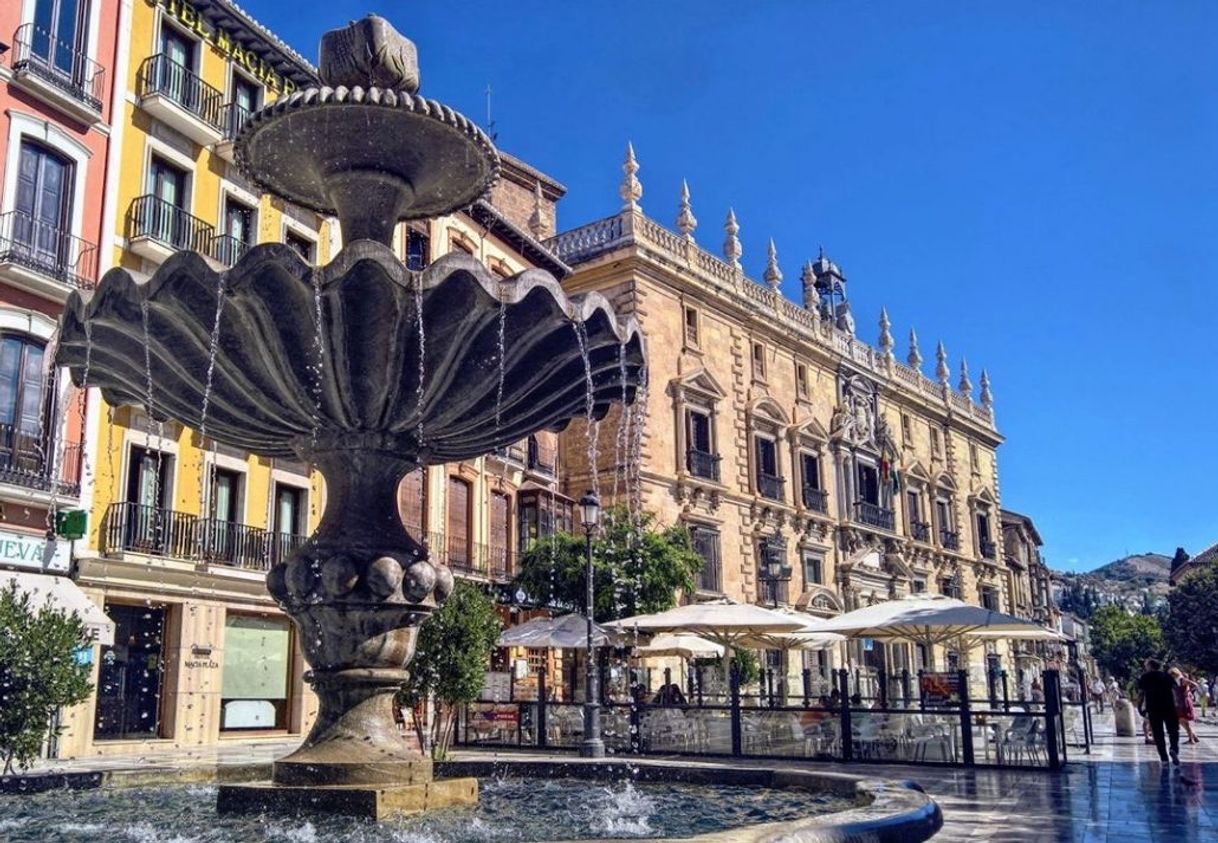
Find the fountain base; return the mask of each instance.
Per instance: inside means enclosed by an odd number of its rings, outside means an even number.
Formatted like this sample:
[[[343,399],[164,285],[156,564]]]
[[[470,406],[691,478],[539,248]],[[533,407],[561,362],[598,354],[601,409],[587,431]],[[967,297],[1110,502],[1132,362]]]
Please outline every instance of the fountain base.
[[[225,784],[219,787],[217,809],[220,814],[300,814],[311,813],[334,814],[374,820],[382,820],[395,815],[408,815],[449,807],[477,806],[478,800],[478,780],[474,778],[453,778],[392,785],[287,785],[275,783]],[[425,777],[430,780],[430,762]]]

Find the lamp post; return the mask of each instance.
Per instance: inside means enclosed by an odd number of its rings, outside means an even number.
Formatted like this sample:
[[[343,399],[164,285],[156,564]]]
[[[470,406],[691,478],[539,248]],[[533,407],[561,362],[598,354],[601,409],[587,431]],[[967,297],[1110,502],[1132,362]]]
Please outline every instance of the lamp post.
[[[598,677],[593,640],[594,587],[593,573],[592,535],[599,525],[601,513],[600,502],[594,492],[589,491],[579,500],[582,522],[586,535],[586,666],[585,699],[583,711],[584,739],[580,749],[580,757],[597,758],[605,757],[605,748],[601,735],[600,722]]]

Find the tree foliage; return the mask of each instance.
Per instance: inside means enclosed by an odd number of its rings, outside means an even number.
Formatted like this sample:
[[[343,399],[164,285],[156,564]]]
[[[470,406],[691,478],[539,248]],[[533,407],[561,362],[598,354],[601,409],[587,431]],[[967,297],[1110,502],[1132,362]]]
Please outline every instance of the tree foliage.
[[[459,705],[476,700],[483,687],[489,658],[502,628],[492,599],[475,585],[458,579],[452,594],[444,603],[420,628],[414,657],[408,666],[410,676],[399,694],[399,702],[414,707],[430,699],[436,703],[436,714],[432,720],[431,747],[438,758],[446,755],[451,739],[455,715]],[[423,744],[423,726],[416,713],[413,722],[419,738]]]
[[[1103,671],[1114,676],[1123,684],[1130,682],[1142,672],[1142,663],[1147,658],[1165,658],[1166,650],[1163,632],[1157,619],[1150,615],[1131,614],[1119,606],[1107,605],[1099,608],[1092,614],[1090,621],[1090,633],[1092,654]]]
[[[593,540],[594,620],[601,622],[664,610],[674,606],[677,590],[692,592],[695,587],[694,577],[702,568],[704,560],[693,550],[688,529],[679,525],[656,528],[654,515],[647,513],[632,517],[625,508],[616,507],[606,511],[601,528]],[[541,540],[522,556],[515,585],[537,600],[545,602],[557,609],[584,612],[586,603],[586,537],[560,533]]]
[[[14,766],[24,769],[38,756],[41,746],[52,732],[51,721],[58,708],[74,705],[86,700],[91,690],[89,665],[77,663],[76,651],[90,644],[90,638],[79,616],[45,605],[36,607],[28,594],[18,591],[15,583],[10,583],[0,591],[0,755],[3,759],[3,773],[12,772]]]
[[[1060,610],[1073,614],[1083,620],[1087,620],[1093,615],[1100,605],[1100,598],[1098,590],[1077,578],[1072,578],[1069,585],[1064,589],[1058,602]]]
[[[1169,609],[1165,626],[1166,636],[1176,658],[1182,662],[1208,674],[1218,672],[1218,564],[1209,564],[1185,576],[1168,594]]]

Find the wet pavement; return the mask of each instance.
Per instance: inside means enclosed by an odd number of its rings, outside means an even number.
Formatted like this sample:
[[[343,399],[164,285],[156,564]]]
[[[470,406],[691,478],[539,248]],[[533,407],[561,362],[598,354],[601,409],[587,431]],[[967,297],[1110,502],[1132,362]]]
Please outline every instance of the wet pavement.
[[[779,766],[822,769],[872,777],[915,780],[941,804],[945,822],[936,843],[965,841],[1095,843],[1132,843],[1136,841],[1161,841],[1173,843],[1218,843],[1218,721],[1210,720],[1197,728],[1201,743],[1181,746],[1181,767],[1160,764],[1154,747],[1145,744],[1142,738],[1117,738],[1110,715],[1095,717],[1096,742],[1090,755],[1071,749],[1067,768],[1061,773],[862,764],[847,765],[800,762],[765,762]],[[295,748],[297,741],[276,741],[223,744],[203,749],[41,763],[32,772],[174,768],[193,765],[265,764]],[[456,759],[555,757],[573,759],[569,754],[545,755],[523,752],[458,751]],[[748,766],[750,761],[707,761],[685,757],[680,763],[692,765],[719,763]]]

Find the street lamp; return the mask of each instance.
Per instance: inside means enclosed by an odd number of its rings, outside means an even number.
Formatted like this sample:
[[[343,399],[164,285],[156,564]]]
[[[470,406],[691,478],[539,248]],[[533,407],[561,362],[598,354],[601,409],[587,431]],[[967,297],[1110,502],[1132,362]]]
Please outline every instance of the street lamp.
[[[594,491],[588,491],[579,501],[582,522],[586,535],[586,666],[585,699],[583,710],[584,739],[580,749],[580,757],[597,758],[605,757],[605,748],[601,737],[598,678],[594,656],[593,635],[594,593],[592,542],[592,535],[599,525],[601,516],[600,502]]]

